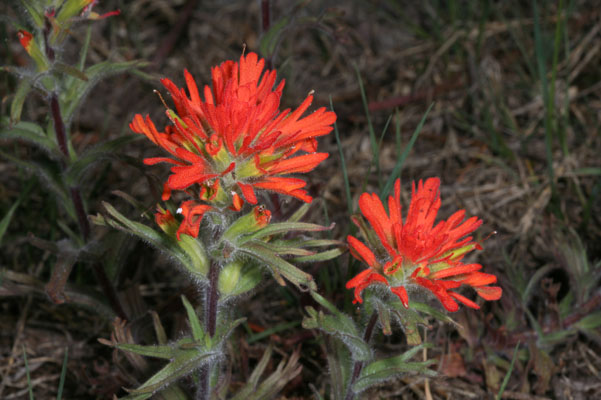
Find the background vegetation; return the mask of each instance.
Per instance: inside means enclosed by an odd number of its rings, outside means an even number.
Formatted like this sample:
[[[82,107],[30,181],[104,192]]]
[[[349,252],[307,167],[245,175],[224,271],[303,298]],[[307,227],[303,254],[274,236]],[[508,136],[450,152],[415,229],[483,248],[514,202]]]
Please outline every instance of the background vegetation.
[[[439,175],[442,180],[443,218],[459,207],[486,221],[479,234],[487,238],[477,260],[498,277],[505,293],[500,301],[487,304],[482,311],[462,310],[452,316],[459,326],[434,322],[422,330],[426,341],[436,344],[424,356],[439,360],[435,367],[445,379],[428,380],[412,376],[366,393],[364,398],[486,398],[487,393],[497,393],[508,376],[502,399],[588,399],[601,397],[601,310],[600,272],[601,268],[601,132],[601,13],[596,1],[366,1],[341,2],[105,0],[96,6],[98,13],[120,9],[122,14],[93,24],[86,63],[148,61],[127,64],[129,72],[98,80],[72,118],[70,136],[77,155],[130,134],[128,124],[137,112],[165,119],[163,106],[152,90],[162,90],[158,79],[165,76],[182,85],[184,67],[200,82],[209,83],[211,66],[240,56],[244,46],[268,59],[286,82],[283,105],[294,106],[312,89],[317,92],[313,107],[333,105],[338,117],[336,133],[320,139],[320,145],[331,157],[308,176],[312,193],[324,200],[314,201],[309,220],[318,223],[337,223],[330,236],[341,239],[351,228],[350,217],[363,190],[383,191],[391,174],[401,174],[405,204],[409,203],[410,181]],[[31,165],[48,165],[52,157],[29,143],[2,137],[0,159],[0,398],[24,398],[31,390],[37,399],[52,398],[61,387],[63,398],[109,398],[142,381],[158,364],[117,353],[96,341],[111,335],[141,343],[153,343],[153,311],[159,314],[170,338],[187,329],[180,294],[198,302],[202,298],[166,258],[139,240],[92,226],[90,244],[112,235],[110,251],[102,248],[106,273],[114,285],[129,322],[119,321],[99,287],[90,262],[76,261],[64,288],[61,305],[50,300],[47,285],[65,262],[65,239],[78,229],[76,220],[67,218],[63,199],[53,191],[54,181]],[[281,288],[272,282],[235,307],[249,319],[229,340],[234,350],[232,385],[242,386],[268,347],[274,353],[265,370],[272,373],[283,359],[290,379],[279,398],[311,398],[310,383],[323,392],[327,370],[320,340],[299,325],[310,298],[292,287]],[[102,154],[102,163],[85,164],[77,178],[89,214],[96,214],[105,200],[133,219],[146,221],[160,196],[156,183],[167,174],[165,167],[141,167],[140,160],[156,151],[148,140],[124,140]],[[8,118],[22,72],[31,68],[31,59],[19,44],[17,30],[33,24],[20,1],[0,5],[0,55],[6,68],[0,75],[1,113]],[[347,254],[335,261],[303,266],[314,276],[324,296],[354,312],[345,283],[357,267]],[[47,124],[49,118],[45,95],[33,92],[25,100],[21,119]],[[86,40],[86,24],[79,24],[59,51],[62,59],[75,63]],[[382,353],[407,348],[405,335],[397,330],[391,337],[380,336]],[[270,198],[285,215],[289,200]],[[121,193],[131,194],[139,208],[132,207]],[[432,103],[422,130],[413,133]],[[261,17],[270,2],[269,23]]]

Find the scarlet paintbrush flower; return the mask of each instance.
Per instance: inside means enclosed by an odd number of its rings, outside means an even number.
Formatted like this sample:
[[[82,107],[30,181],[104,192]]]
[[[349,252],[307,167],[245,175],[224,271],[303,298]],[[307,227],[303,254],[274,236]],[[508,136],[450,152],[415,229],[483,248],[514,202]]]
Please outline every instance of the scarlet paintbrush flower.
[[[496,286],[487,286],[496,282],[496,276],[478,271],[483,267],[479,264],[463,264],[461,261],[465,254],[480,247],[469,234],[475,231],[483,222],[475,216],[464,221],[465,210],[459,210],[445,221],[441,221],[433,225],[441,203],[439,191],[440,182],[439,178],[428,178],[424,184],[420,179],[416,190],[414,182],[410,206],[404,221],[401,214],[400,193],[400,180],[395,181],[395,194],[388,198],[388,214],[377,195],[365,193],[360,196],[359,205],[362,213],[368,221],[379,240],[375,245],[375,252],[352,235],[347,238],[352,255],[370,267],[347,282],[346,288],[355,288],[355,302],[362,302],[361,293],[364,289],[373,284],[385,285],[399,298],[405,307],[409,308],[409,299],[408,292],[420,287],[428,289],[438,298],[446,310],[453,312],[458,310],[458,301],[469,307],[479,309],[478,304],[453,290],[463,285],[470,286],[475,289],[478,295],[486,300],[497,300],[501,297],[502,289]]]
[[[280,112],[279,107],[284,84],[284,80],[275,87],[276,71],[263,71],[265,62],[254,53],[241,57],[239,62],[227,61],[212,69],[212,88],[204,86],[204,101],[200,95],[196,83],[188,71],[184,71],[188,94],[168,79],[161,80],[174,100],[176,111],[166,110],[171,123],[160,133],[149,117],[144,118],[139,114],[135,116],[130,126],[133,131],[144,134],[152,141],[170,153],[171,157],[146,158],[145,163],[149,165],[161,162],[173,164],[172,173],[165,184],[163,198],[168,199],[172,190],[187,190],[194,185],[200,185],[202,200],[239,210],[241,197],[251,204],[257,204],[255,189],[264,189],[295,197],[306,202],[313,200],[305,191],[306,181],[286,175],[311,171],[322,161],[328,157],[328,153],[316,153],[317,143],[315,138],[329,133],[336,118],[335,114],[322,108],[307,116],[301,117],[308,108],[313,98],[311,93],[295,111],[287,110]]]

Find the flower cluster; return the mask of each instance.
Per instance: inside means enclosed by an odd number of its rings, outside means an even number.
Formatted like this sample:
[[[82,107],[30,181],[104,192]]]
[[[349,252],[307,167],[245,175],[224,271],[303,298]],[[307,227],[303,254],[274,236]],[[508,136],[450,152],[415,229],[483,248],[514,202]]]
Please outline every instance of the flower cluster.
[[[276,71],[264,70],[265,61],[253,53],[241,57],[239,62],[227,61],[212,69],[212,88],[205,86],[202,99],[191,73],[184,71],[187,90],[178,88],[169,78],[161,81],[171,95],[175,104],[175,111],[168,109],[166,114],[171,122],[161,133],[148,116],[136,115],[129,127],[135,132],[144,134],[153,142],[168,152],[170,157],[145,158],[144,162],[148,165],[164,162],[172,164],[171,173],[163,188],[163,200],[169,199],[172,191],[185,191],[194,195],[195,199],[181,205],[184,220],[178,232],[196,237],[201,216],[212,207],[227,207],[239,211],[245,201],[254,205],[258,202],[255,190],[260,189],[274,191],[309,203],[312,199],[305,189],[306,181],[287,175],[311,171],[322,161],[328,157],[328,153],[318,153],[316,137],[328,134],[336,118],[334,113],[321,108],[302,118],[314,98],[310,93],[296,110],[279,110],[284,81],[275,86]]]
[[[482,249],[471,236],[465,237],[477,229],[483,222],[475,216],[464,221],[465,210],[457,211],[445,221],[441,221],[434,225],[435,219],[441,204],[439,189],[441,181],[437,178],[428,178],[425,183],[420,180],[416,188],[414,183],[410,206],[404,221],[401,214],[400,193],[400,180],[396,181],[394,195],[388,198],[388,214],[379,198],[374,194],[362,193],[359,202],[360,210],[371,226],[379,240],[372,240],[371,232],[365,232],[368,239],[371,243],[374,251],[350,234],[347,238],[352,255],[369,266],[348,282],[346,288],[355,290],[355,302],[362,303],[361,292],[372,284],[386,285],[392,293],[398,296],[404,306],[409,308],[409,298],[407,289],[424,288],[432,292],[440,301],[446,310],[453,312],[458,310],[458,301],[469,307],[479,309],[478,304],[453,290],[463,285],[473,287],[479,296],[487,300],[497,300],[501,297],[502,289],[496,286],[487,286],[496,282],[496,275],[479,272],[483,266],[475,263],[465,264],[461,262],[465,254],[475,249]]]

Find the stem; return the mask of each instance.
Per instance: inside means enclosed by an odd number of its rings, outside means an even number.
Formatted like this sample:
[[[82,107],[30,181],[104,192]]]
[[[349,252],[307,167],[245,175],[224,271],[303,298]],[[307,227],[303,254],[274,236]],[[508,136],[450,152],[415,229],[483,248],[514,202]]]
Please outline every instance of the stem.
[[[212,261],[209,272],[209,282],[208,286],[205,290],[205,329],[211,339],[215,334],[216,328],[217,312],[219,296],[218,289],[219,266],[214,262]],[[196,400],[208,400],[210,397],[210,385],[211,365],[209,364],[203,367],[200,371],[199,388],[196,395]]]
[[[87,219],[80,191],[78,187],[71,187],[70,190],[71,197],[73,202],[81,232],[85,242],[87,242],[89,238],[90,232],[90,227],[88,219]]]
[[[219,267],[213,262],[210,267],[209,274],[209,286],[207,289],[206,297],[205,320],[206,329],[210,337],[214,337],[216,328],[217,306],[219,295],[217,288],[218,284],[218,279]]]
[[[271,26],[271,0],[260,0],[261,16],[261,36],[265,35],[269,30]],[[266,68],[273,71],[273,54],[262,54],[266,61]]]
[[[55,133],[60,150],[64,157],[60,164],[65,171],[70,158],[65,124],[63,120],[57,93],[53,92],[50,98],[50,107]],[[121,319],[126,320],[128,319],[120,302],[114,287],[106,274],[106,272],[101,263],[95,263],[93,268],[96,280],[98,281],[113,310]],[[79,227],[84,242],[88,242],[90,235],[90,226],[85,209],[79,188],[75,186],[69,188]],[[51,29],[50,21],[47,17],[45,20],[44,33],[45,52],[50,61],[54,61],[55,57],[55,53],[48,40]]]
[[[50,100],[50,105],[54,126],[55,131],[59,148],[63,154],[63,155],[67,160],[69,157],[69,153],[67,143],[65,126],[62,117],[58,97],[56,93],[52,93]]]
[[[350,400],[354,399],[354,393],[352,389],[353,384],[359,376],[363,365],[363,361],[355,361],[353,367],[353,371],[349,385],[347,389],[347,393],[344,400]],[[369,343],[378,317],[377,311],[374,311],[367,325],[363,338],[366,343]]]

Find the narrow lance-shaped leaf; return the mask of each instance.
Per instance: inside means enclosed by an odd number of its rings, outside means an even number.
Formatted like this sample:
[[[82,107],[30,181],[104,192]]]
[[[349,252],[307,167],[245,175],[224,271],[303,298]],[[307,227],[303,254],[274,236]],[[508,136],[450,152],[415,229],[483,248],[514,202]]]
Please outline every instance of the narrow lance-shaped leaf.
[[[7,230],[11,220],[20,203],[28,196],[30,191],[34,184],[34,180],[29,180],[28,184],[23,189],[22,187],[21,193],[17,199],[13,204],[5,215],[3,215],[0,221],[0,245],[2,242],[3,237]]]
[[[322,231],[330,229],[334,226],[326,227],[316,224],[297,222],[283,222],[281,223],[276,223],[270,224],[255,233],[241,237],[237,242],[241,245],[249,241],[263,238],[274,235],[296,231],[304,232],[315,231]]]
[[[9,127],[8,125],[8,121],[4,120],[2,122],[2,128],[0,128],[0,140],[19,140],[27,143],[31,143],[47,153],[53,158],[60,159],[61,157],[57,150],[56,143],[45,135],[44,130],[38,125],[34,123],[21,121]]]
[[[423,344],[414,347],[408,351],[398,356],[374,361],[364,366],[357,380],[353,386],[353,392],[358,393],[376,384],[393,379],[401,375],[408,373],[418,373],[432,377],[436,376],[436,372],[427,368],[436,362],[435,360],[430,360],[422,362],[409,362],[408,360],[425,347],[429,347],[429,345]]]
[[[136,140],[140,139],[140,135],[125,135],[112,140],[107,141],[88,150],[84,153],[77,157],[77,159],[69,165],[69,167],[65,173],[65,178],[68,184],[72,186],[79,184],[85,171],[98,162],[104,159],[114,159],[118,153],[122,150],[124,146]]]
[[[21,117],[22,110],[25,99],[29,93],[32,87],[31,79],[27,77],[22,77],[18,85],[14,95],[13,100],[11,104],[10,116],[13,123],[19,122]]]
[[[144,67],[148,63],[138,60],[122,62],[115,63],[107,61],[98,63],[86,69],[84,75],[88,78],[87,82],[76,78],[71,78],[70,84],[64,93],[61,93],[61,108],[63,111],[63,120],[70,121],[78,107],[82,105],[83,101],[91,89],[103,78],[108,76],[125,72],[137,68]]]
[[[320,311],[319,312],[312,307],[308,306],[306,310],[308,314],[303,320],[302,326],[306,329],[318,329],[336,337],[344,342],[352,354],[353,360],[364,361],[371,358],[371,352],[369,347],[359,335],[355,326],[349,329],[349,325],[353,323],[350,317],[343,315],[341,316],[327,315]]]
[[[240,251],[251,256],[256,259],[265,263],[272,271],[276,277],[277,281],[277,274],[280,274],[301,289],[307,288],[315,290],[317,288],[312,276],[302,271],[293,265],[279,257],[279,256],[267,247],[266,247],[264,242],[252,241],[240,248]]]
[[[74,220],[76,220],[76,216],[72,201],[61,179],[61,177],[56,170],[56,166],[52,163],[41,161],[25,161],[6,152],[0,150],[0,155],[13,163],[26,170],[31,170],[39,177],[43,184],[55,194],[59,200],[58,202],[62,205],[69,216]]]
[[[120,350],[129,352],[145,356],[150,357],[165,359],[172,359],[176,354],[178,350],[173,347],[169,345],[155,345],[151,346],[126,343],[120,343],[112,345]],[[103,341],[102,344],[108,344],[107,342]]]
[[[21,2],[26,9],[28,14],[32,19],[35,25],[40,28],[44,26],[43,5],[40,3],[35,2],[31,0],[21,0]]]
[[[303,319],[302,326],[306,329],[319,329],[342,340],[351,352],[354,360],[364,361],[371,357],[371,351],[368,345],[359,335],[357,327],[351,317],[341,312],[332,304],[323,297],[315,292],[311,292],[312,297],[331,314],[327,315],[320,311],[320,313],[312,307],[306,307],[306,310],[309,315]]]
[[[284,16],[274,23],[272,25],[268,31],[263,34],[259,43],[259,49],[261,54],[265,57],[271,57],[274,53],[281,38],[283,32],[289,23],[291,17],[287,16]]]
[[[190,325],[193,337],[197,341],[202,342],[205,336],[205,333],[202,327],[199,319],[194,308],[184,295],[182,295],[181,298],[187,313],[187,315]]]
[[[172,360],[164,367],[139,387],[129,392],[135,396],[143,394],[152,394],[162,389],[203,366],[218,353],[212,352],[208,352],[197,349],[191,349],[187,350],[180,350]],[[129,399],[136,398],[129,396],[125,399]]]
[[[336,258],[345,252],[346,250],[342,248],[337,248],[329,250],[322,252],[316,253],[311,255],[298,257],[291,259],[295,262],[303,263],[306,262],[321,262],[330,260]]]

